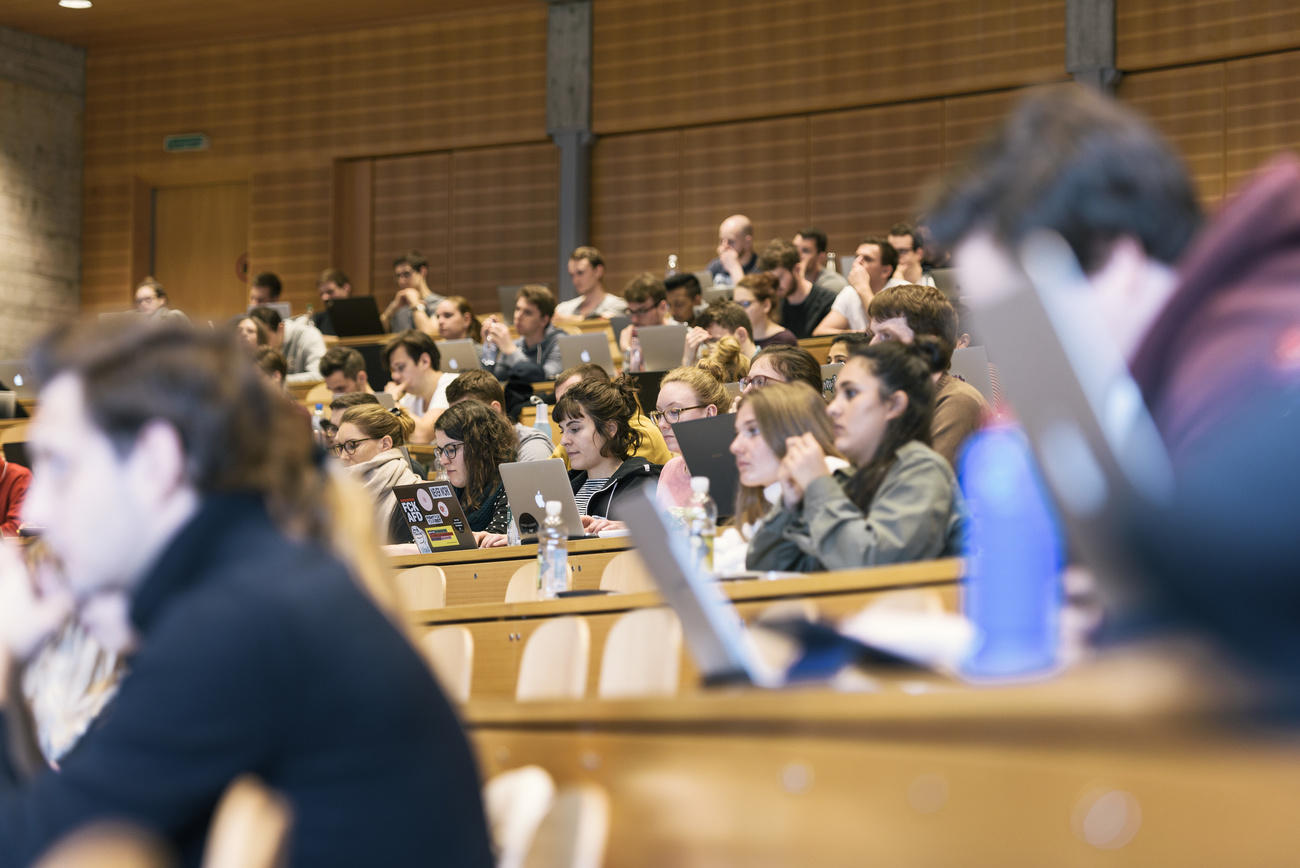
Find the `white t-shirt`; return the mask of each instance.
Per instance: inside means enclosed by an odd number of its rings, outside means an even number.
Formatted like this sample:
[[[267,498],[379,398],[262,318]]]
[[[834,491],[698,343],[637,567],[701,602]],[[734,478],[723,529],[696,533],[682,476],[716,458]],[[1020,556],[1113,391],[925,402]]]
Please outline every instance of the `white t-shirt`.
[[[936,286],[934,279],[930,273],[924,271],[921,278],[913,284],[908,281],[896,272],[886,284],[884,288],[903,285],[920,285],[934,287]]]
[[[832,305],[831,310],[839,313],[845,317],[848,322],[850,330],[859,332],[866,331],[869,326],[868,318],[860,297],[855,289],[851,285],[840,291]]]
[[[430,407],[437,409],[447,409],[449,405],[446,395],[447,385],[456,378],[458,374],[443,372],[440,377],[431,401],[427,403],[417,395],[410,393],[405,394],[399,403],[417,419],[424,415]]]
[[[587,317],[591,318],[600,317],[607,318],[619,315],[625,315],[627,311],[626,302],[620,297],[606,293],[601,301]],[[579,310],[584,300],[583,296],[576,297],[556,304],[554,316],[558,317],[581,318]]]

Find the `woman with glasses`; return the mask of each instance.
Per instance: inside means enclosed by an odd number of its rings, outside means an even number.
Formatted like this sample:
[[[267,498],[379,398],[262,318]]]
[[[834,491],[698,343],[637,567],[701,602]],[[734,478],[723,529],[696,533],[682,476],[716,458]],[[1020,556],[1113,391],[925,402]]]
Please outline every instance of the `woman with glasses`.
[[[920,336],[910,345],[888,342],[855,349],[837,378],[836,395],[826,412],[834,437],[832,448],[812,433],[787,435],[778,471],[779,496],[752,537],[746,563],[750,569],[843,569],[959,555],[965,526],[964,507],[955,476],[947,461],[928,446],[934,397],[933,376],[947,355],[934,337]],[[857,468],[832,470],[826,459],[836,449]],[[761,404],[768,396],[766,388],[745,397],[746,406]],[[744,419],[738,416],[738,443],[744,438]]]
[[[701,366],[677,368],[666,374],[662,380],[656,403],[656,410],[650,414],[663,436],[668,448],[675,455],[663,466],[655,495],[658,503],[669,510],[683,508],[689,505],[691,499],[690,474],[671,426],[679,422],[712,417],[730,410],[731,400],[718,377],[704,368],[705,362]]]
[[[805,383],[816,392],[821,393],[823,384],[820,366],[812,355],[801,347],[777,345],[760,351],[751,361],[748,375],[741,379],[742,392],[746,393],[773,383]]]
[[[514,429],[504,416],[477,400],[463,400],[452,405],[435,422],[435,453],[464,510],[478,545],[482,547],[505,545],[509,519],[508,499],[498,471],[499,464],[517,461],[517,443]]]
[[[376,404],[364,404],[347,409],[342,416],[330,451],[359,478],[377,506],[377,513],[384,522],[389,543],[411,542],[407,526],[393,493],[395,487],[423,481],[413,471],[400,448],[414,429],[414,419],[401,407],[389,411]]]
[[[734,290],[733,301],[744,309],[750,323],[750,331],[753,341],[760,350],[776,345],[798,346],[796,336],[773,319],[773,312],[779,307],[780,301],[777,284],[773,278],[764,273],[749,274],[739,282]]]

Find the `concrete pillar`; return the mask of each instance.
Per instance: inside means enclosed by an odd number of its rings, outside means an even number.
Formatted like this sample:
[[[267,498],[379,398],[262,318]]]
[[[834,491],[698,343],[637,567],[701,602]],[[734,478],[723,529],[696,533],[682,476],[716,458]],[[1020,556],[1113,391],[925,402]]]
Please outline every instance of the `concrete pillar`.
[[[1116,68],[1116,21],[1115,0],[1066,0],[1066,69],[1076,81],[1108,93],[1112,93],[1122,73]]]
[[[568,279],[567,266],[569,254],[576,246],[589,243],[590,221],[590,151],[593,140],[591,129],[591,102],[592,0],[550,0],[548,12],[547,63],[547,130],[559,149],[560,162],[557,246],[557,295],[561,300],[572,297],[573,291]]]

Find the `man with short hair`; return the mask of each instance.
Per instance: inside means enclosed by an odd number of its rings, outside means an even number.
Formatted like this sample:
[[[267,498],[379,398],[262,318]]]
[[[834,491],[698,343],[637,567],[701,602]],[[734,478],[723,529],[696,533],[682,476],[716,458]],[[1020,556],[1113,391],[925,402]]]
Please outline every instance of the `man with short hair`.
[[[619,336],[619,348],[625,355],[630,352],[638,327],[643,327],[664,325],[670,317],[671,312],[667,301],[665,283],[650,272],[643,272],[626,285],[623,296],[626,302],[626,313],[630,320],[630,324],[624,328]]]
[[[695,316],[702,312],[705,306],[702,300],[702,290],[698,279],[693,272],[680,272],[664,278],[665,290],[673,322],[693,326]]]
[[[495,376],[502,381],[512,377],[528,377],[535,381],[554,378],[560,371],[562,365],[558,338],[563,334],[552,322],[556,301],[548,287],[538,284],[522,286],[517,294],[513,325],[520,338],[511,342],[507,326],[492,316],[485,322],[482,330],[484,345],[490,341],[497,345],[498,358],[492,369]]]
[[[923,270],[924,248],[921,234],[911,224],[900,222],[890,228],[887,239],[898,255],[899,263],[889,285],[901,285],[906,284],[936,286],[933,277]]]
[[[683,365],[690,365],[696,361],[703,346],[727,336],[732,337],[739,343],[742,353],[751,358],[760,350],[752,340],[750,332],[752,326],[746,311],[733,301],[720,301],[709,305],[696,319],[697,325],[688,332],[684,354]]]
[[[420,251],[412,249],[395,259],[393,263],[397,292],[393,299],[381,314],[381,320],[389,333],[398,333],[417,328],[428,333],[435,331],[436,327],[431,318],[436,307],[445,298],[430,290],[427,283],[428,271],[428,261]]]
[[[249,308],[260,306],[279,301],[282,290],[282,284],[280,278],[273,272],[262,272],[255,276],[249,288],[248,304]]]
[[[814,330],[813,335],[827,335],[850,331],[866,331],[869,327],[867,316],[867,308],[874,294],[884,289],[892,278],[898,263],[897,251],[886,240],[873,237],[862,240],[857,247],[853,266],[848,279],[850,286],[841,291],[828,314]]]
[[[828,267],[828,239],[825,233],[815,227],[807,227],[794,236],[793,243],[798,251],[803,270],[803,275],[815,285],[836,294],[848,286],[847,280],[836,271]]]
[[[352,347],[336,346],[326,352],[320,360],[319,369],[326,385],[334,395],[357,392],[373,392],[369,385],[364,358],[359,351]]]
[[[630,421],[630,426],[641,434],[640,446],[632,455],[644,458],[652,464],[663,465],[672,457],[657,426],[639,409]],[[577,365],[564,370],[556,377],[555,396],[556,402],[574,385],[585,380],[610,381],[609,374],[599,365],[589,363]],[[566,467],[570,467],[568,454],[562,445],[557,445],[549,457],[563,458]]]
[[[312,315],[313,322],[323,335],[337,335],[327,307],[334,299],[350,298],[352,289],[349,278],[340,268],[328,268],[321,272],[317,286],[322,308]]]
[[[167,318],[177,319],[181,321],[188,321],[188,317],[183,312],[169,307],[167,295],[161,283],[151,277],[146,277],[137,287],[134,298],[135,306],[138,313],[160,319]]]
[[[297,383],[312,383],[319,380],[319,362],[325,352],[324,340],[319,330],[304,316],[283,320],[275,309],[267,306],[258,306],[248,312],[248,317],[261,322],[267,331],[270,346],[284,356],[289,372],[286,382],[291,385]]]
[[[432,337],[417,329],[409,329],[393,337],[383,349],[383,358],[389,370],[390,380],[384,390],[415,417],[416,425],[409,442],[424,444],[434,441],[434,422],[449,405],[446,395],[446,388],[458,375],[440,371],[440,352]]]
[[[447,399],[451,406],[463,400],[478,400],[510,421],[506,408],[506,395],[501,383],[489,372],[481,370],[471,370],[461,374],[447,387]],[[551,457],[553,446],[550,433],[514,422],[513,426],[517,437],[517,461],[545,460]]]
[[[752,222],[744,214],[736,214],[728,217],[719,225],[717,257],[708,264],[707,269],[712,276],[714,286],[736,286],[745,275],[758,270],[758,258],[754,250]]]
[[[781,300],[779,321],[799,339],[811,337],[814,330],[831,310],[836,298],[836,293],[807,279],[805,272],[808,260],[801,261],[800,252],[794,245],[780,238],[769,241],[759,258],[760,268],[776,281]]]
[[[956,459],[966,438],[980,427],[989,411],[987,402],[976,388],[946,371],[959,334],[956,311],[943,293],[934,287],[919,285],[902,285],[883,289],[872,298],[868,312],[873,336],[872,343],[893,340],[909,344],[919,335],[929,335],[941,339],[947,356],[942,372],[935,374],[935,400],[931,428],[932,448],[947,459],[950,465],[956,469]]]
[[[604,287],[605,263],[600,251],[590,246],[580,246],[573,251],[568,263],[568,272],[578,296],[556,304],[554,318],[577,320],[604,318],[625,314],[627,306],[625,300],[606,292]]]

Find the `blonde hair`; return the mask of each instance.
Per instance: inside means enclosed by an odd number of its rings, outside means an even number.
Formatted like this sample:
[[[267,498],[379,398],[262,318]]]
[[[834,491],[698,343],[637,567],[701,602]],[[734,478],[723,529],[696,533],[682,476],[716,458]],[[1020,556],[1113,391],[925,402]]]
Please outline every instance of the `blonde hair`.
[[[367,436],[375,438],[390,437],[394,448],[405,444],[415,429],[415,420],[403,407],[397,407],[390,411],[377,404],[363,404],[346,409],[339,424],[352,423]]]
[[[675,368],[663,377],[660,388],[674,382],[685,383],[695,395],[698,403],[715,405],[720,413],[727,413],[731,406],[731,399],[721,381],[712,373],[697,366],[692,366]]]
[[[702,355],[696,363],[696,367],[712,375],[722,383],[737,382],[749,373],[751,361],[742,350],[740,344],[734,337],[724,336]]]

